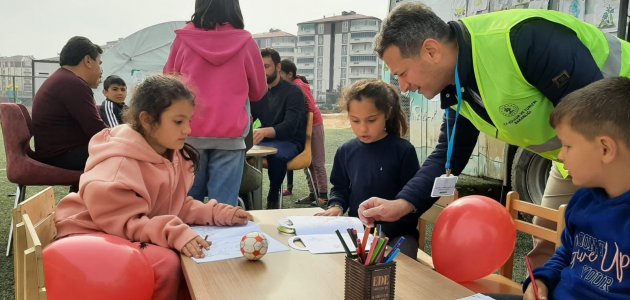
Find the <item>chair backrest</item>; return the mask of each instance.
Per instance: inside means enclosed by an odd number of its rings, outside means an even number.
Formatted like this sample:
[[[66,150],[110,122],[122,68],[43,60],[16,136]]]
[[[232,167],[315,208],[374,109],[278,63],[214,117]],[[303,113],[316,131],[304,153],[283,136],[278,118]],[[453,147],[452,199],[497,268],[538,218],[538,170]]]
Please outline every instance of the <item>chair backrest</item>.
[[[19,104],[11,103],[0,103],[0,122],[4,141],[7,169],[7,178],[12,182],[16,182],[15,174],[20,173],[17,169],[20,165],[20,161],[27,157],[27,153],[31,152],[29,143],[31,138],[31,134],[28,123]]]
[[[13,210],[14,238],[14,268],[15,290],[16,299],[46,299],[45,279],[44,274],[43,253],[43,249],[54,240],[56,233],[56,228],[54,222],[54,214],[55,204],[54,191],[52,187],[49,187],[21,203]]]
[[[554,243],[556,248],[561,247],[561,237],[565,227],[565,217],[566,205],[561,205],[558,210],[541,206],[527,201],[519,200],[519,193],[512,191],[507,194],[506,208],[513,219],[516,226],[516,230],[553,243]],[[556,223],[556,229],[554,230],[530,223],[519,219],[519,214],[526,214],[551,221]],[[514,259],[514,252],[512,255],[500,270],[500,272],[504,277],[512,278]]]
[[[287,164],[287,170],[298,170],[307,168],[310,166],[312,158],[311,149],[311,143],[313,127],[313,113],[308,111],[307,117],[306,136],[304,150],[294,158]]]
[[[563,205],[557,210],[540,206],[526,201],[519,200],[519,194],[513,191],[508,193],[507,198],[506,207],[516,226],[516,230],[548,241],[555,243],[557,249],[561,244],[561,236],[565,226],[564,217],[566,205]],[[418,227],[420,232],[419,247],[418,259],[423,263],[433,267],[431,257],[424,253],[425,248],[426,236],[425,232],[427,222],[436,223],[437,219],[446,206],[457,199],[457,192],[454,197],[442,197],[426,212],[420,217]],[[545,228],[525,221],[519,220],[519,213],[523,213],[556,222],[557,225],[556,230]],[[512,280],[514,260],[514,252],[507,261],[499,270],[499,274]]]

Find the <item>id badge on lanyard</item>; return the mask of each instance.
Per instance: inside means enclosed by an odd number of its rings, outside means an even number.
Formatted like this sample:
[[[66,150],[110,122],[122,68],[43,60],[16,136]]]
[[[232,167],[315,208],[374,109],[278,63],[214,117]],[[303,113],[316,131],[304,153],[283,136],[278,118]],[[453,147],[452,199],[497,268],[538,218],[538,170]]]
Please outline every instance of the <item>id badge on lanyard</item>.
[[[456,63],[455,74],[455,78],[457,97],[458,102],[456,110],[455,121],[451,133],[449,122],[449,109],[445,109],[447,128],[447,157],[445,165],[445,174],[443,174],[439,177],[435,178],[431,193],[431,197],[435,197],[450,196],[454,195],[458,176],[452,175],[451,172],[451,161],[453,150],[455,133],[456,131],[457,122],[460,112],[462,98],[462,94],[458,71],[458,67]]]

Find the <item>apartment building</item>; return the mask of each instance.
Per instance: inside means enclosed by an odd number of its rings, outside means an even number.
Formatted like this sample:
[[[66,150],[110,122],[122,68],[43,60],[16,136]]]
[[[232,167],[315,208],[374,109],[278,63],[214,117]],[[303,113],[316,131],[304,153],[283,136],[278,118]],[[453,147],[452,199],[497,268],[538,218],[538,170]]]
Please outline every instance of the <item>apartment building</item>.
[[[253,34],[253,37],[257,44],[260,49],[267,48],[272,48],[279,52],[282,59],[289,59],[295,62],[296,44],[297,38],[295,35],[276,29],[271,28],[269,32]]]
[[[304,22],[298,24],[296,63],[298,74],[306,77],[312,85],[315,98],[318,103],[336,103],[341,88],[361,79],[380,79],[382,71],[382,62],[374,52],[372,45],[374,39],[381,26],[381,20],[375,17],[358,14],[353,11],[347,12],[343,11],[341,15]]]

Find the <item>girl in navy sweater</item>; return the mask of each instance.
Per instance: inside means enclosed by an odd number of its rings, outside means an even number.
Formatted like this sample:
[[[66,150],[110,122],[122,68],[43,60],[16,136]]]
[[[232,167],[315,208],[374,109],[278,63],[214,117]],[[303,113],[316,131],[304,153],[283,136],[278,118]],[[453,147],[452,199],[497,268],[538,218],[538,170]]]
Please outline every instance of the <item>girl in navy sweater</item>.
[[[356,138],[345,143],[337,150],[330,179],[332,186],[327,210],[317,215],[332,216],[340,216],[347,212],[349,216],[357,217],[358,204],[371,197],[378,197],[386,199],[394,199],[396,195],[415,174],[420,167],[414,146],[408,141],[400,137],[407,132],[406,116],[401,109],[398,93],[391,86],[380,80],[363,80],[355,83],[345,91],[339,105],[347,111],[351,126]],[[418,247],[417,214],[412,213],[395,222],[382,222],[382,229],[392,245],[401,236],[405,236],[405,240],[400,251],[415,259]]]

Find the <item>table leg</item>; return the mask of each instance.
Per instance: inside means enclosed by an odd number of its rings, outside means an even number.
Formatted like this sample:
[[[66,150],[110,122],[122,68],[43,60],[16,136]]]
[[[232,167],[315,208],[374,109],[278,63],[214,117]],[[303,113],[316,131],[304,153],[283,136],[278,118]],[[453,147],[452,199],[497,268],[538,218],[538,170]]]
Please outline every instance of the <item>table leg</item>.
[[[262,183],[261,186],[257,189],[253,191],[253,209],[256,210],[261,210],[263,209],[262,200]],[[262,157],[255,157],[255,166],[258,170],[262,172]]]

